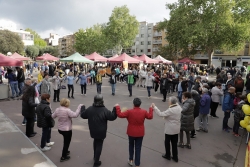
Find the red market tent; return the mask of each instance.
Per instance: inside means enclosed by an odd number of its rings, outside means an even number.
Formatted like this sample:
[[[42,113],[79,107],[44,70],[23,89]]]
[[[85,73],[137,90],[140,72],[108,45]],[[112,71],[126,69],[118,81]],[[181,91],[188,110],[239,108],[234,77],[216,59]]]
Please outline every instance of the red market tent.
[[[185,63],[192,64],[196,64],[196,62],[191,60],[192,59],[186,58],[179,60],[178,63]]]
[[[120,56],[116,54],[116,55],[113,56],[107,59],[110,60],[118,57]]]
[[[153,59],[156,60],[157,60],[161,63],[172,64],[172,61],[170,61],[166,59],[159,55]]]
[[[147,56],[147,55],[144,54],[138,58],[137,59],[144,62],[145,63],[149,63],[147,64],[154,63],[159,63],[159,61],[157,60],[152,59]]]
[[[23,66],[23,62],[12,58],[6,56],[2,54],[0,54],[0,66]]]
[[[47,53],[41,56],[36,58],[36,60],[42,60],[55,61],[59,60],[59,58],[53,56]]]
[[[23,61],[27,61],[32,60],[30,58],[22,56],[19,54],[15,52],[15,53],[8,57],[18,60]]]
[[[89,55],[84,56],[90,60],[97,62],[106,62],[108,59],[102,56],[95,52]]]
[[[141,62],[137,59],[131,57],[125,53],[124,53],[118,57],[114,58],[108,61],[110,62],[119,63],[125,61],[127,61],[129,63],[137,63]]]
[[[135,59],[140,58],[136,55],[134,55],[133,58],[137,58]]]

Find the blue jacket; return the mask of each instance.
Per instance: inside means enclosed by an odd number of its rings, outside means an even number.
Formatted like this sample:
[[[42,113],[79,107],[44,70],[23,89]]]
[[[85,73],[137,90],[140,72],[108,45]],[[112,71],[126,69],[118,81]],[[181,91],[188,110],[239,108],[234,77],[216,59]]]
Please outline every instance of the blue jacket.
[[[78,77],[70,76],[68,76],[64,79],[67,80],[68,84],[69,85],[73,85],[73,81]]]
[[[78,77],[81,81],[80,80],[80,85],[84,85],[87,84],[87,77],[91,76],[89,75],[91,74],[87,75],[79,75]]]
[[[9,80],[9,83],[18,83],[17,79],[15,74],[11,72],[12,73],[7,73],[5,74],[5,78]]]
[[[199,113],[204,114],[209,114],[211,99],[211,97],[206,93],[207,94],[203,94],[200,100],[200,104]]]
[[[229,111],[231,112],[233,109],[234,105],[233,100],[234,102],[234,95],[233,95],[228,92],[226,93],[225,93],[222,106],[222,109],[224,112]]]

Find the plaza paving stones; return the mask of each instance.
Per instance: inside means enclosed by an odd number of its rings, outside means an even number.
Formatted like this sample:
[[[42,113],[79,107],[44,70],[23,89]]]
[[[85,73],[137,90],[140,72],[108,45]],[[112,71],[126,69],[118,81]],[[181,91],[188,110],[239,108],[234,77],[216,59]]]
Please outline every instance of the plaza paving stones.
[[[217,119],[209,117],[208,133],[197,132],[197,139],[191,139],[192,149],[178,148],[179,154],[179,162],[177,163],[163,159],[161,156],[164,152],[164,119],[161,118],[154,114],[153,120],[146,120],[145,123],[146,134],[143,140],[143,144],[141,158],[141,167],[162,167],[166,166],[171,167],[244,167],[244,162],[246,145],[245,140],[246,136],[236,138],[230,133],[226,133],[221,130],[222,124],[223,113],[219,105],[217,114],[220,118]],[[57,130],[57,118],[56,124],[52,131],[52,136],[51,141],[54,141],[55,143],[51,150],[44,153],[48,158],[59,167],[77,166],[89,167],[93,166],[93,149],[92,151],[93,141],[89,134],[87,119],[86,121],[79,117],[73,120],[73,134],[71,144],[69,149],[71,152],[71,160],[61,163],[60,160],[63,143],[63,139]],[[108,127],[107,138],[105,139],[101,159],[103,167],[127,167],[128,151],[128,138],[126,134],[127,120],[118,118],[117,120],[108,123]],[[123,107],[130,108],[133,106],[132,101],[134,97],[140,97],[142,100],[142,108],[148,109],[151,103],[155,103],[158,108],[162,111],[168,108],[167,102],[162,102],[162,96],[158,93],[155,94],[152,89],[152,99],[147,99],[147,92],[145,88],[141,88],[133,87],[133,97],[130,98],[125,83],[118,83],[115,96],[111,96],[111,89],[108,83],[108,79],[104,77],[103,82],[102,93],[104,97],[104,102],[106,107],[111,110],[116,103],[120,104],[122,109]],[[0,109],[25,133],[25,126],[21,125],[23,118],[21,114],[21,101],[19,100],[0,102]],[[80,86],[75,83],[75,99],[71,99],[71,108],[74,112],[79,104],[85,104],[87,107],[93,104],[93,99],[96,94],[96,85],[87,86],[87,96],[80,95]],[[35,131],[39,133],[31,139],[39,148],[41,137],[41,129],[35,126]],[[67,97],[67,90],[61,90],[60,98]],[[59,107],[59,103],[51,102],[53,110]],[[233,116],[232,114],[228,125],[233,126]],[[13,142],[18,143],[15,139],[13,137]],[[240,134],[243,134],[243,130],[240,130]],[[4,156],[12,155],[9,153]],[[184,135],[184,142],[186,141]]]

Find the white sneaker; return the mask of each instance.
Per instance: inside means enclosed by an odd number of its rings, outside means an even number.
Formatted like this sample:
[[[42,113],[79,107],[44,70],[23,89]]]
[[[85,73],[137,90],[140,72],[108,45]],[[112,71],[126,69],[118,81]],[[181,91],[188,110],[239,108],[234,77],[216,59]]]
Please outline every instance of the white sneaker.
[[[55,142],[49,142],[51,143],[46,143],[46,146],[49,147],[53,146]]]
[[[131,166],[133,166],[133,161],[129,160],[128,159],[128,164]]]
[[[41,151],[46,152],[44,151],[48,151],[52,148],[50,147],[45,146],[44,148],[41,148]]]
[[[26,123],[22,123],[22,126],[26,126]]]

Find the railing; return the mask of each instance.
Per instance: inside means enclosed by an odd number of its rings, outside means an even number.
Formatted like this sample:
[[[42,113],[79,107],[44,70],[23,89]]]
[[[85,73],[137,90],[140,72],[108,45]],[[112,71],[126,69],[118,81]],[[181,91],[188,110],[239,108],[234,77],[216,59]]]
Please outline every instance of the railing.
[[[153,44],[161,44],[162,42],[162,40],[157,40],[153,41]]]
[[[156,33],[155,32],[154,37],[162,36],[162,33]]]

